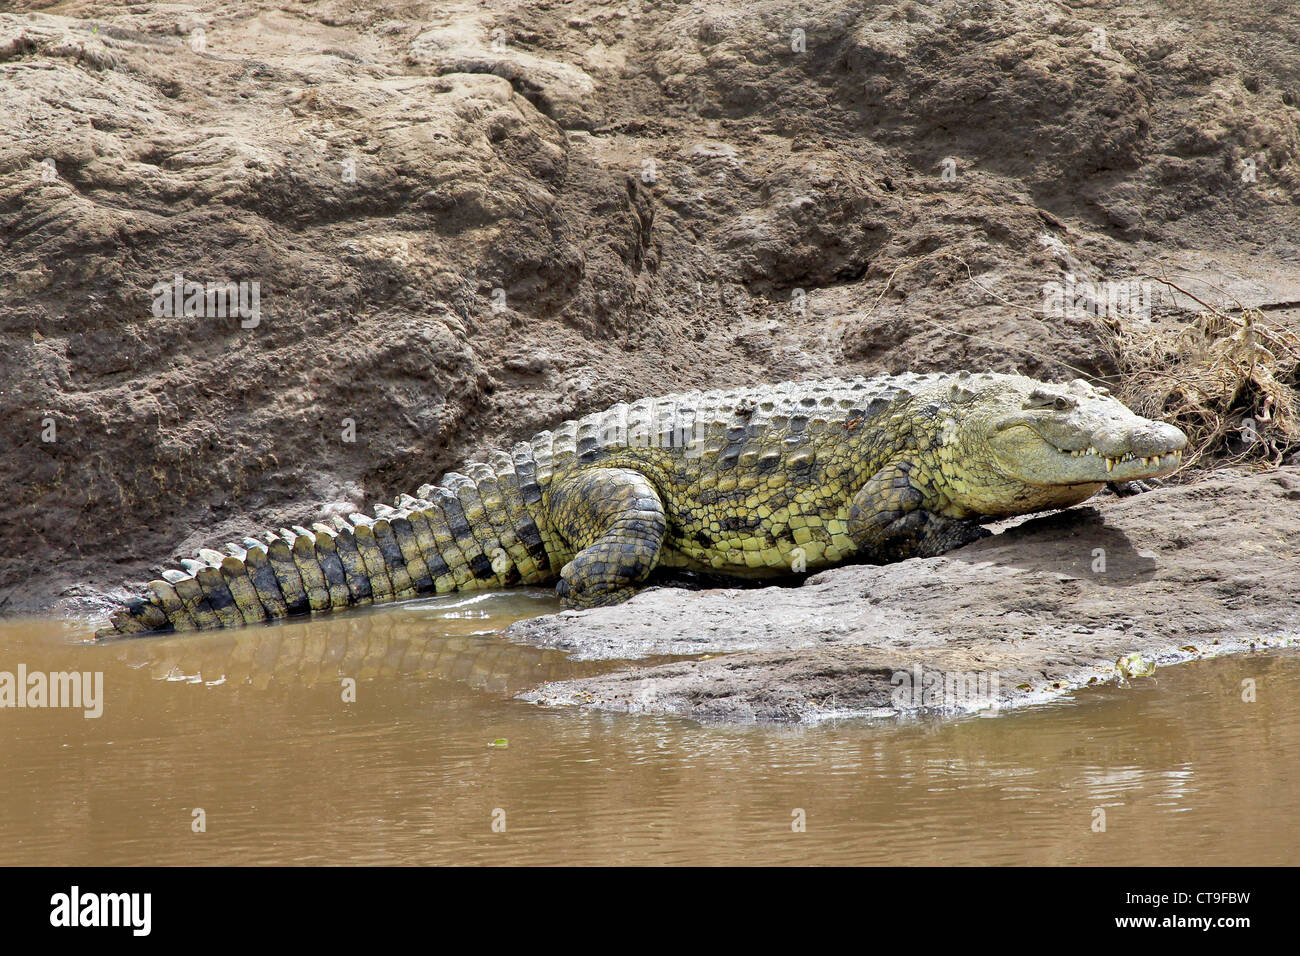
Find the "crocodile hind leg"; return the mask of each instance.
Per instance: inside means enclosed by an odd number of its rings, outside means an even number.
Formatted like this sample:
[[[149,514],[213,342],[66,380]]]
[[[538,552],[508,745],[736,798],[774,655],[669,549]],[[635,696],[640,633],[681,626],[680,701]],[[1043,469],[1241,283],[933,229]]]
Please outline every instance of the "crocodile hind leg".
[[[591,468],[562,479],[551,488],[547,503],[549,522],[576,554],[562,569],[556,590],[565,608],[588,608],[618,603],[629,598],[657,565],[668,522],[659,495],[648,479],[637,471],[614,468]]]
[[[852,499],[849,511],[849,534],[866,560],[884,563],[915,557],[932,557],[991,535],[978,522],[948,517],[925,509],[926,502],[936,497],[913,473],[910,463],[900,462],[883,468],[870,478]]]

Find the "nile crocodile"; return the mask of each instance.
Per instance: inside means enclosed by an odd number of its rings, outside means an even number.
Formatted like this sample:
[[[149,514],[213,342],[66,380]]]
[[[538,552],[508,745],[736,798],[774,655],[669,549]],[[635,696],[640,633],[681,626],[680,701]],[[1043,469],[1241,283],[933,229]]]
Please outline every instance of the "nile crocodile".
[[[816,570],[851,560],[879,563],[942,553],[987,534],[982,521],[1076,505],[1107,484],[1168,475],[1180,465],[1186,437],[1177,427],[1138,417],[1104,390],[1080,380],[1057,386],[1015,375],[959,373],[817,381],[679,394],[627,403],[565,423],[403,497],[345,521],[286,529],[226,546],[226,553],[206,549],[148,585],[149,596],[117,609],[100,635],[227,627],[432,593],[553,583],[564,607],[583,608],[615,603],[630,597],[657,567],[728,577],[769,577]]]

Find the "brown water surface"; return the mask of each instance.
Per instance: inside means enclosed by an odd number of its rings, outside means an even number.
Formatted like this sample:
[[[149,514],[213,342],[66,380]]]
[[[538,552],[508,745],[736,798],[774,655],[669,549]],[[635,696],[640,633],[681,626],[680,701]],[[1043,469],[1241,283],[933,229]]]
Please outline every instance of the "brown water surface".
[[[103,716],[87,719],[81,709],[0,709],[0,864],[865,863],[1295,864],[1300,861],[1300,655],[1290,652],[1206,661],[1161,670],[1153,680],[1080,692],[1060,703],[958,722],[871,723],[856,720],[810,727],[702,726],[682,719],[541,709],[513,698],[537,682],[620,666],[570,662],[559,652],[514,645],[497,634],[509,621],[554,609],[550,595],[528,591],[430,600],[327,619],[209,635],[169,636],[91,645],[80,642],[84,627],[50,620],[0,622],[0,672],[102,671]],[[356,702],[345,702],[343,677],[356,680]],[[1242,701],[1245,680],[1255,681],[1256,702]],[[195,808],[202,808],[207,832],[194,832]],[[1098,809],[1105,810],[1105,832],[1093,832]]]

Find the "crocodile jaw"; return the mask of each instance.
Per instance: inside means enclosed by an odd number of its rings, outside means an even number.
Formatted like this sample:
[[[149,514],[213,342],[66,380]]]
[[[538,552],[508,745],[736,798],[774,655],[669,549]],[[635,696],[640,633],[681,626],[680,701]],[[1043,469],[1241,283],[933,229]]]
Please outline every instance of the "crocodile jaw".
[[[1091,449],[1060,453],[1081,462],[1083,470],[1088,473],[1088,477],[1070,483],[1090,482],[1099,480],[1125,482],[1167,476],[1182,466],[1183,454],[1181,448],[1164,453],[1147,456],[1136,456],[1131,453],[1114,457],[1109,457]],[[1104,478],[1096,477],[1104,473]]]
[[[1058,436],[1046,437],[1038,425],[1021,421],[1002,424],[991,443],[999,468],[1012,478],[1027,485],[1068,485],[1134,481],[1165,476],[1181,467],[1187,439],[1182,431],[1173,426],[1133,416],[1132,427],[1118,434],[1113,430],[1085,437],[1081,435],[1070,436],[1064,441]]]

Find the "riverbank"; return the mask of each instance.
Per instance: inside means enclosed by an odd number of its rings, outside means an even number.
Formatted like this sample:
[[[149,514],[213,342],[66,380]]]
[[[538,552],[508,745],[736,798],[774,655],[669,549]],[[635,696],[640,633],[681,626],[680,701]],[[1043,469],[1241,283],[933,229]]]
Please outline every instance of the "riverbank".
[[[408,493],[489,445],[506,446],[573,416],[669,391],[828,376],[969,369],[1113,381],[1122,374],[1097,316],[1061,298],[1063,289],[1129,291],[1142,274],[1167,276],[1216,306],[1253,306],[1296,329],[1300,296],[1300,63],[1285,10],[1209,3],[1040,4],[1026,0],[877,4],[590,2],[311,3],[206,0],[180,13],[164,4],[16,3],[0,19],[0,470],[10,520],[0,521],[0,606],[4,613],[100,613],[180,558],[266,528],[309,523]],[[1151,320],[1171,337],[1193,321],[1200,305],[1152,282]],[[225,310],[174,308],[176,277],[193,284],[234,283],[240,297]],[[1232,435],[1247,416],[1268,449],[1280,424],[1250,387],[1221,422]]]

